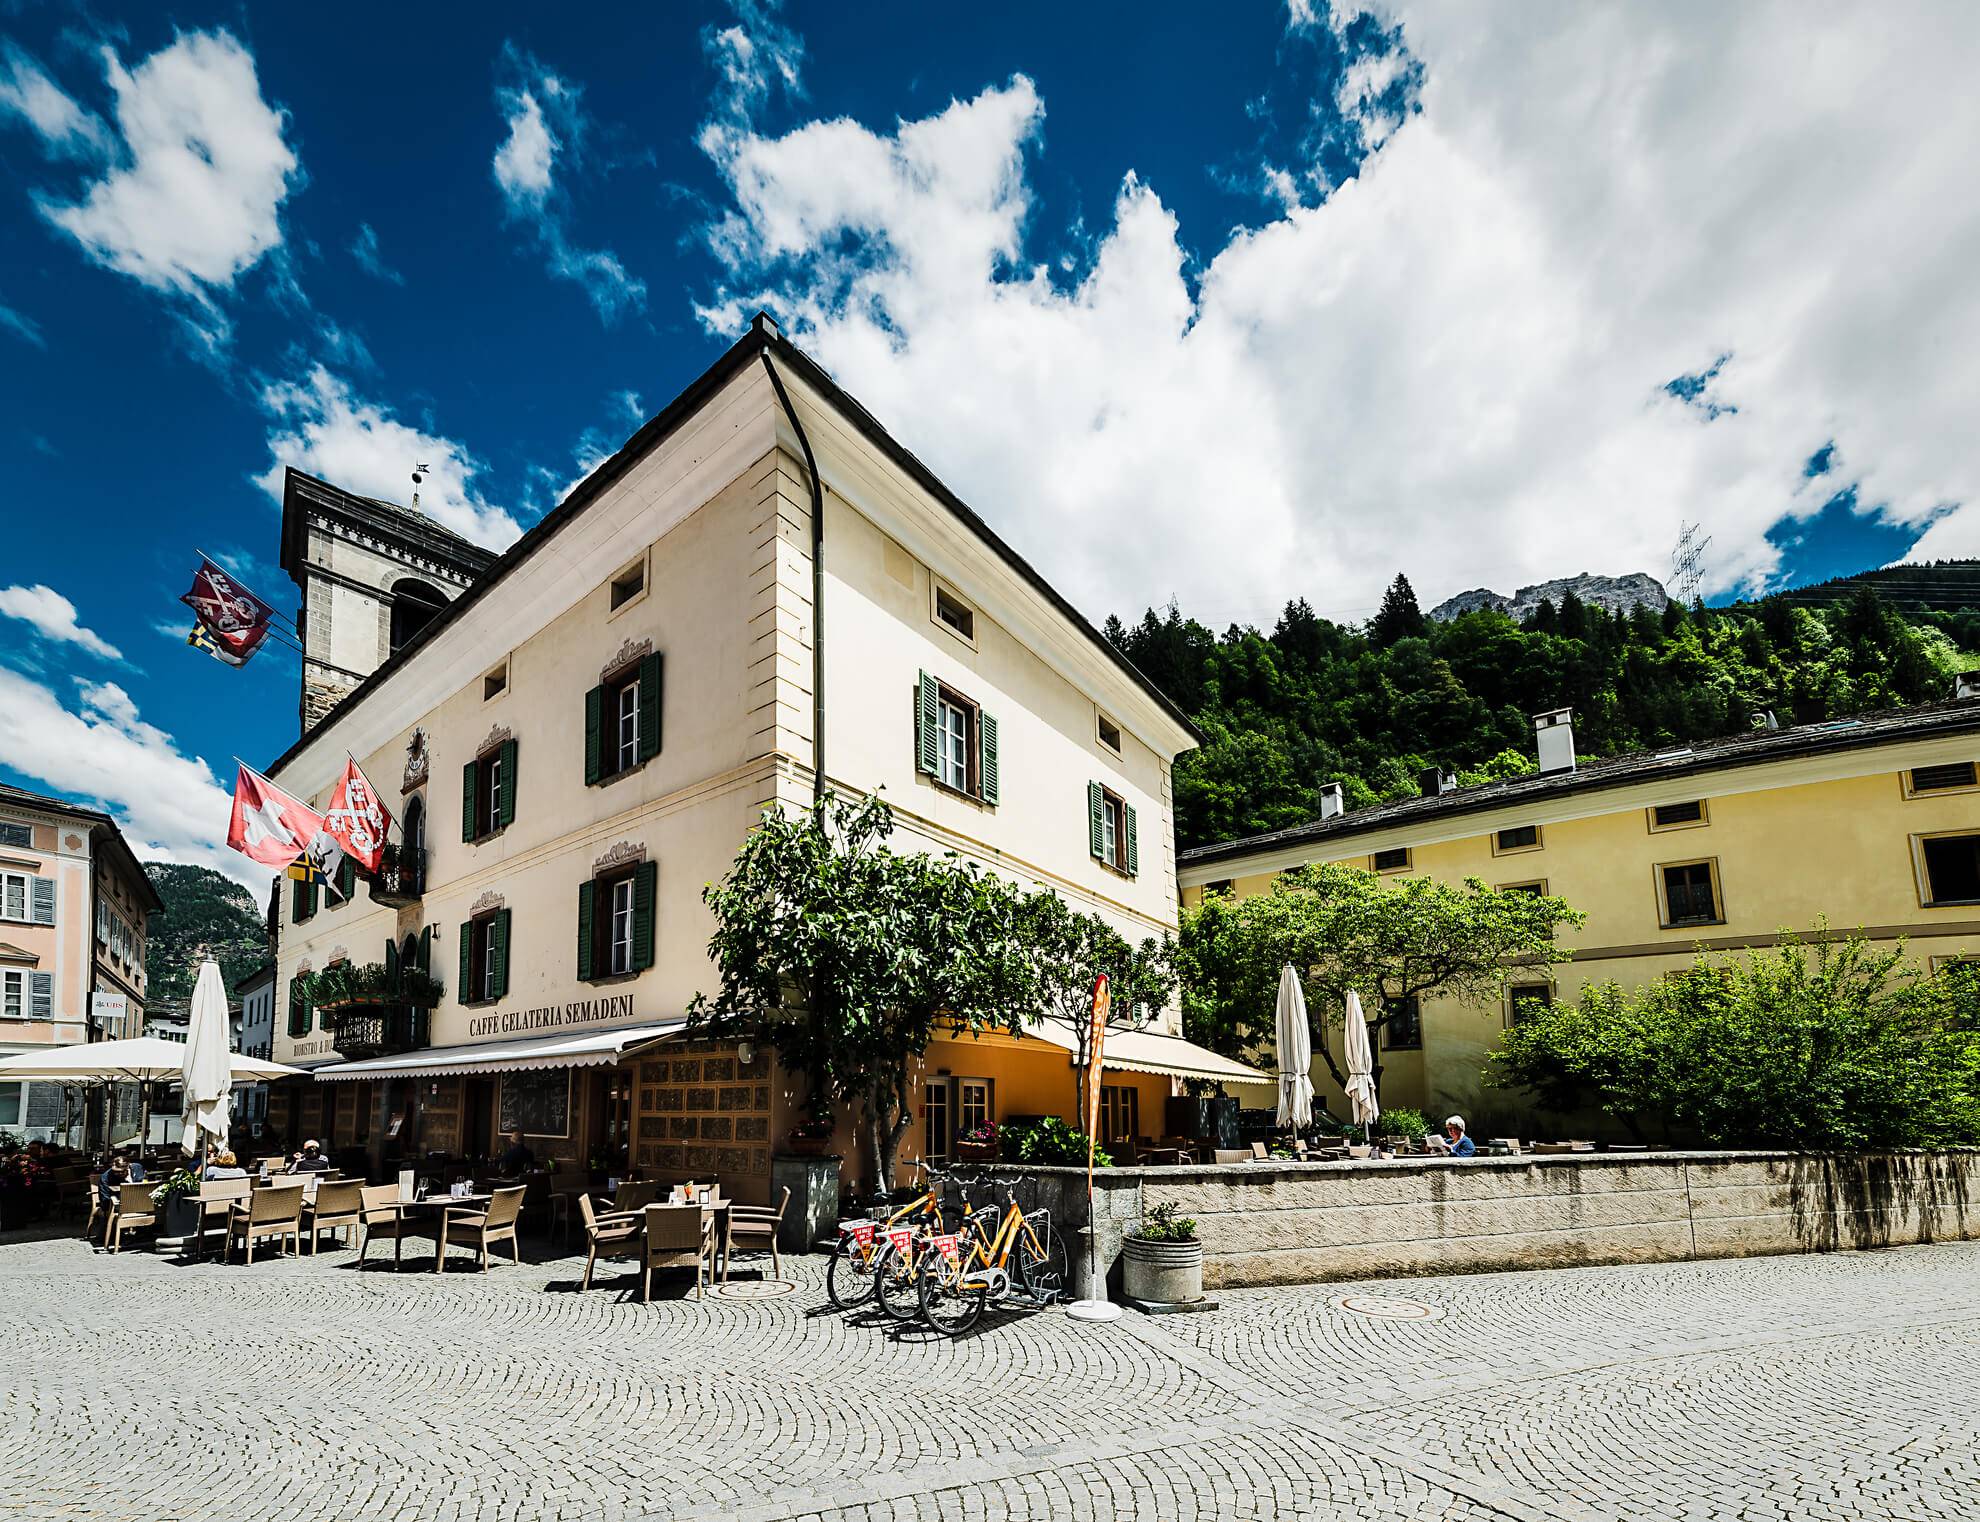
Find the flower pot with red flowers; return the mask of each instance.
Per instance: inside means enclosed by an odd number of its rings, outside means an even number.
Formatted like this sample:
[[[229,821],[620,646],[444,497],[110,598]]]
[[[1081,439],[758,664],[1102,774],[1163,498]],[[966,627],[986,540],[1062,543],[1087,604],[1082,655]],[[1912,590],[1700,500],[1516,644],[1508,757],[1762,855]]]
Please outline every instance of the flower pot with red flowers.
[[[803,1157],[819,1157],[826,1154],[834,1138],[836,1126],[830,1117],[815,1116],[792,1127],[784,1135],[780,1150],[786,1154]]]

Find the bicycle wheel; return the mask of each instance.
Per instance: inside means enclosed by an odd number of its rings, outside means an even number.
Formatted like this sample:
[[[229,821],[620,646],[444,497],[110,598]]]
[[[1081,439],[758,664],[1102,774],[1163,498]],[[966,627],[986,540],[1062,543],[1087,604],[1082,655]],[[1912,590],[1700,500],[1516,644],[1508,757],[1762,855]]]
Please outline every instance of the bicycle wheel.
[[[973,1327],[984,1311],[987,1301],[987,1288],[963,1286],[964,1266],[932,1252],[926,1258],[918,1278],[919,1309],[922,1319],[933,1329],[951,1338],[960,1336]]]
[[[882,1313],[895,1320],[907,1320],[916,1317],[919,1309],[918,1265],[914,1259],[893,1250],[890,1244],[877,1255],[873,1278],[875,1301]]]
[[[833,1306],[841,1310],[851,1310],[864,1303],[873,1293],[873,1280],[867,1266],[850,1237],[842,1235],[835,1244],[828,1265],[826,1280],[828,1297]]]
[[[1067,1298],[1071,1283],[1068,1248],[1064,1237],[1049,1219],[1034,1219],[1031,1224],[1043,1249],[1042,1254],[1034,1250],[1028,1233],[1020,1231],[1014,1253],[1017,1281],[1041,1306]]]

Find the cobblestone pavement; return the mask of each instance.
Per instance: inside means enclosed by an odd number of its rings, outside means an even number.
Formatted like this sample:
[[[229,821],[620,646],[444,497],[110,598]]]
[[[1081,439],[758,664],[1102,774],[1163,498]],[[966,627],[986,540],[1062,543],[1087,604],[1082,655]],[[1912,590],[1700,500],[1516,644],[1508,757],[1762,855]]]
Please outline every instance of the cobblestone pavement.
[[[1408,1522],[1967,1518],[1980,1508],[1980,1245],[1227,1292],[1211,1314],[1082,1326],[1056,1313],[1000,1320],[954,1345],[826,1311],[817,1262],[786,1264],[798,1288],[783,1298],[633,1301],[634,1278],[615,1264],[583,1295],[574,1258],[434,1277],[427,1248],[408,1248],[407,1272],[355,1268],[350,1255],[186,1267],[139,1253],[97,1255],[72,1238],[0,1239],[0,1519],[183,1522],[302,1518],[442,1521],[725,1517],[883,1522],[922,1518],[1291,1518]]]

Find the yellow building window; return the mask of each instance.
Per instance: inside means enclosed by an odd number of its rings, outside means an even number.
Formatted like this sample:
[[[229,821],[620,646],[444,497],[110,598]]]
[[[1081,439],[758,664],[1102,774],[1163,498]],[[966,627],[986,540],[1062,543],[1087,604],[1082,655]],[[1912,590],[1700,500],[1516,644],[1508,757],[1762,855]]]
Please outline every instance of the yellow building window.
[[[1699,827],[1710,823],[1704,800],[1693,800],[1652,806],[1648,812],[1648,827],[1653,832]]]
[[[1544,843],[1540,825],[1528,824],[1498,830],[1493,837],[1493,853],[1497,856],[1541,849]]]
[[[1980,904],[1980,833],[1961,833],[1914,837],[1914,856],[1919,878],[1921,902],[1926,907],[1962,906]]]
[[[1667,929],[1724,923],[1724,914],[1716,859],[1704,859],[1695,861],[1663,864],[1656,868],[1661,923]]]
[[[1372,853],[1371,860],[1372,871],[1383,873],[1409,870],[1411,865],[1411,853],[1408,847],[1399,847]]]

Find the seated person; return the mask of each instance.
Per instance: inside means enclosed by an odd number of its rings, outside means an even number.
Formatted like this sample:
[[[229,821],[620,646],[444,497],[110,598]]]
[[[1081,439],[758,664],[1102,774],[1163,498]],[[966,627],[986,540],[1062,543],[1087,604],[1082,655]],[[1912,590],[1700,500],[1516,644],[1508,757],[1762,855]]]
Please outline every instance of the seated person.
[[[235,1153],[223,1147],[210,1155],[203,1171],[202,1178],[206,1180],[238,1179],[247,1177],[246,1170],[238,1165]]]
[[[1457,1157],[1472,1157],[1476,1155],[1475,1143],[1466,1135],[1466,1123],[1462,1116],[1450,1115],[1445,1122],[1445,1128],[1450,1154]]]
[[[134,1166],[129,1158],[120,1152],[112,1155],[108,1164],[98,1176],[99,1200],[107,1208],[116,1204],[121,1184],[128,1181],[143,1182],[143,1174],[141,1164]]]
[[[519,1128],[510,1130],[507,1134],[508,1144],[498,1159],[497,1164],[500,1173],[505,1177],[513,1178],[522,1176],[526,1171],[535,1167],[536,1159],[532,1150],[525,1144],[523,1132]]]
[[[292,1158],[286,1170],[289,1174],[306,1173],[317,1173],[330,1171],[332,1166],[329,1159],[322,1154],[318,1142],[314,1139],[307,1139],[303,1145],[303,1149]]]

